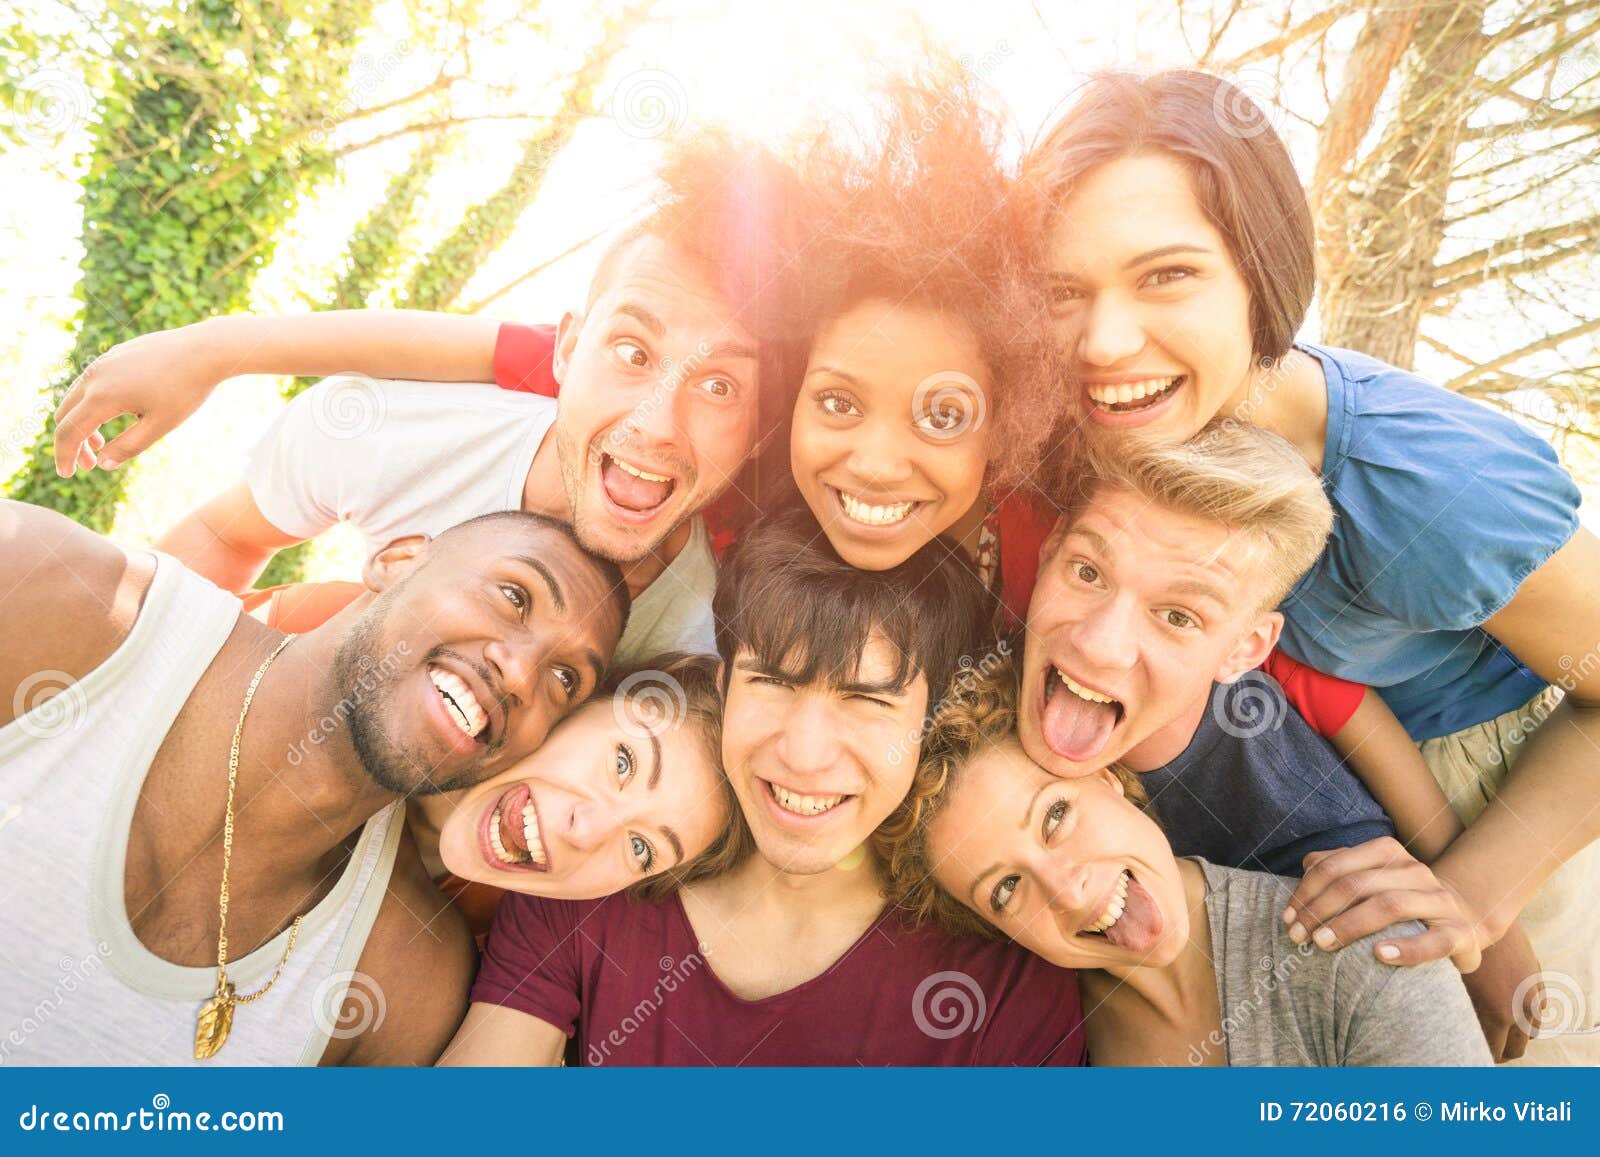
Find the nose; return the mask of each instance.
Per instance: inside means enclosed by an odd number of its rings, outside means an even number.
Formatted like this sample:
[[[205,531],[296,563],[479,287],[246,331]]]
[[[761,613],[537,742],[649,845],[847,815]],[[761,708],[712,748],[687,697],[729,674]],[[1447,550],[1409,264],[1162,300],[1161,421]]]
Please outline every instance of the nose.
[[[1123,671],[1132,666],[1136,658],[1132,603],[1114,594],[1098,601],[1072,626],[1069,637],[1073,646],[1086,662],[1098,670]]]
[[[543,632],[523,630],[511,637],[491,640],[484,646],[484,656],[488,663],[498,671],[508,707],[536,701],[539,685],[554,649],[555,640]]]
[[[623,818],[614,802],[575,795],[562,800],[555,835],[566,845],[579,852],[589,852],[609,842],[623,827]]]
[[[1079,360],[1087,365],[1108,368],[1137,355],[1144,347],[1146,340],[1135,311],[1113,294],[1100,294],[1089,305],[1082,320],[1076,350]]]
[[[682,432],[685,428],[686,408],[690,403],[691,388],[669,372],[662,375],[645,398],[637,404],[625,423],[633,432],[632,441],[644,446],[676,449],[682,441]]]
[[[798,777],[820,775],[830,770],[840,759],[840,748],[836,738],[838,725],[819,704],[806,702],[802,699],[788,713],[777,733],[774,752],[786,769]]]
[[[1084,916],[1088,907],[1099,898],[1094,891],[1096,877],[1091,865],[1076,855],[1069,855],[1065,848],[1056,848],[1047,853],[1040,872],[1041,880],[1049,893],[1051,907],[1070,919],[1076,920]]]
[[[865,484],[876,486],[887,486],[906,482],[912,477],[913,467],[910,458],[901,450],[897,432],[879,428],[872,430],[858,430],[847,461],[848,470]]]

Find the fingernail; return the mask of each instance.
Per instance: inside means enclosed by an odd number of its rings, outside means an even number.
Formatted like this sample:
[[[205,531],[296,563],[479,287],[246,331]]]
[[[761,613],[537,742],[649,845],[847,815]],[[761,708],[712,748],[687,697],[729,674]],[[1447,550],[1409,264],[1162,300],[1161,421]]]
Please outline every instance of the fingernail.
[[[99,460],[99,467],[106,470],[114,469],[121,464],[118,460],[111,458],[104,458]]]
[[[1307,934],[1304,926],[1299,923],[1295,923],[1290,928],[1288,933],[1291,940],[1297,944],[1304,944],[1307,938]]]
[[[1285,924],[1294,924],[1297,914],[1293,907],[1288,907],[1283,911],[1282,919]]]
[[[1397,959],[1400,953],[1398,947],[1392,944],[1383,944],[1378,947],[1377,952],[1380,958],[1387,960],[1392,960]]]
[[[1331,948],[1335,942],[1335,935],[1328,927],[1321,927],[1313,935],[1313,939],[1317,945],[1325,949]]]

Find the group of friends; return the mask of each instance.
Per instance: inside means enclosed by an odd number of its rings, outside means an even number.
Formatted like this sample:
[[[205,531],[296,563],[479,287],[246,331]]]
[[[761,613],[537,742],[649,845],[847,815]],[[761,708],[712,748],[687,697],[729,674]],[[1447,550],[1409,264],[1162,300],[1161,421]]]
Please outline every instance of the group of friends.
[[[1315,286],[1312,218],[1286,150],[1243,94],[1204,72],[1096,76],[1018,163],[1007,163],[1003,126],[959,80],[898,84],[861,140],[817,139],[786,159],[704,132],[670,150],[655,207],[609,244],[582,305],[550,327],[402,311],[221,318],[132,340],[96,360],[60,403],[55,444],[60,472],[119,466],[187,418],[221,379],[246,372],[322,376],[262,435],[237,484],[201,504],[148,551],[126,549],[41,507],[0,504],[0,780],[7,968],[0,982],[0,1062],[30,1064],[1451,1064],[1600,1062],[1600,947],[1590,910],[1600,877],[1600,616],[1589,583],[1600,549],[1578,520],[1578,491],[1549,446],[1504,415],[1367,355],[1297,340]],[[362,581],[251,589],[273,554],[350,521],[368,546]],[[108,443],[99,427],[123,413],[136,421]]]

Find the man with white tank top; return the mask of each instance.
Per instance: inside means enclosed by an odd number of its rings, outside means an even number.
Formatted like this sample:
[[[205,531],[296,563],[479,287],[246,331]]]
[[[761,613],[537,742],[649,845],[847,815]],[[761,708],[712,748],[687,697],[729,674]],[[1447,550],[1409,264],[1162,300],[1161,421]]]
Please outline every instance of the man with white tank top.
[[[401,800],[480,783],[540,745],[553,724],[593,692],[624,628],[629,599],[617,567],[585,553],[562,524],[517,510],[470,520],[431,539],[407,538],[380,552],[368,570],[368,592],[317,630],[289,638],[240,613],[239,601],[161,553],[126,551],[54,512],[0,501],[0,892],[0,1064],[430,1064],[450,1039],[466,1008],[474,955],[463,921],[436,893],[400,820]]]

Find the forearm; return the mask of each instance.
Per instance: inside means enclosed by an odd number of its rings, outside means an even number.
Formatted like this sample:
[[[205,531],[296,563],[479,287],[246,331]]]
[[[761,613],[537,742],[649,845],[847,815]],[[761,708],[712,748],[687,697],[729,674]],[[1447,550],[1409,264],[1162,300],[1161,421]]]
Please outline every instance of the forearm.
[[[156,541],[155,548],[173,557],[223,590],[241,594],[250,589],[275,552],[269,549],[245,549],[223,537],[197,512],[184,518]]]
[[[1489,940],[1498,940],[1527,903],[1563,863],[1600,836],[1600,707],[1576,705],[1569,697],[1528,737],[1526,749],[1483,814],[1456,840],[1434,865],[1436,872],[1456,887],[1477,910]]]
[[[403,378],[431,381],[493,381],[493,355],[499,324],[491,319],[424,311],[396,310],[348,310],[288,316],[231,316],[214,318],[197,324],[196,337],[219,378],[243,374],[271,374],[320,377],[351,370],[379,378]]]
[[[1416,858],[1432,864],[1464,829],[1416,746],[1378,694],[1370,690],[1345,726],[1331,738],[1331,743],[1393,821],[1399,839]]]

